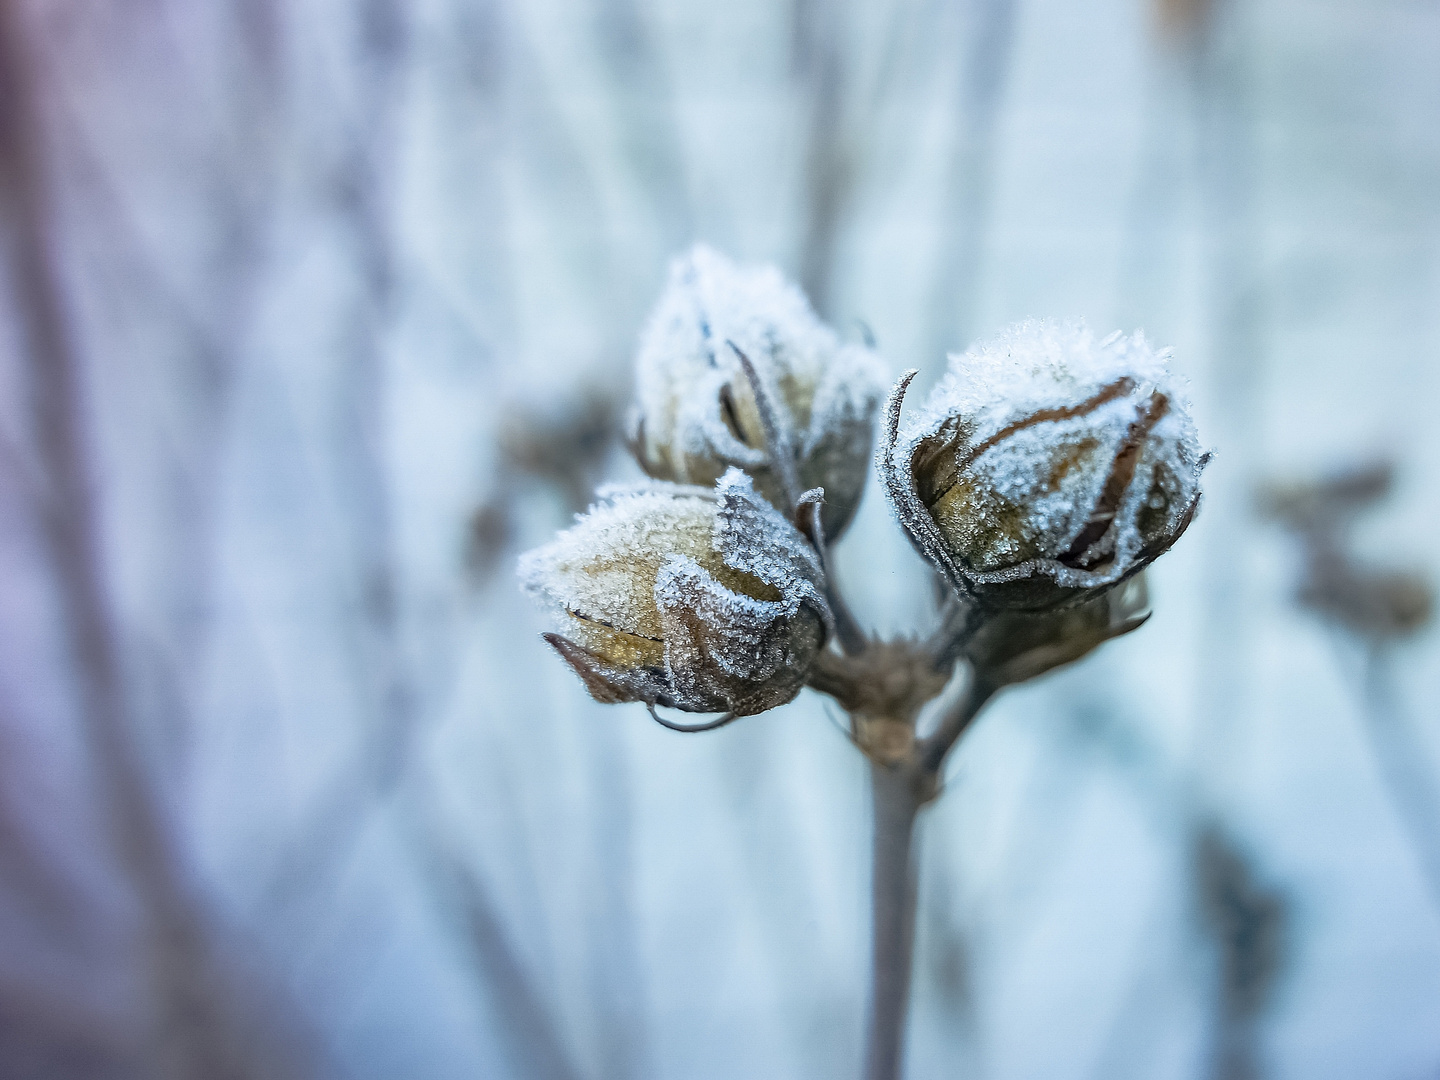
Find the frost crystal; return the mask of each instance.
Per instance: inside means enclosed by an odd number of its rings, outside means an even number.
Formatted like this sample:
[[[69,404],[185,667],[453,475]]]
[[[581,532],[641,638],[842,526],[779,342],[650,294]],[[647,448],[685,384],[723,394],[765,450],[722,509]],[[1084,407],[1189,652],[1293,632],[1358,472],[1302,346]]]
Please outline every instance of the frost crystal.
[[[567,636],[548,638],[599,700],[659,703],[690,711],[728,711],[745,716],[792,700],[829,632],[830,614],[819,587],[822,573],[814,554],[798,531],[755,493],[748,476],[731,469],[713,489],[664,483],[602,492],[602,500],[550,544],[521,556],[521,585],[555,609]]]
[[[776,408],[790,455],[794,456],[802,488],[823,487],[827,495],[823,518],[828,536],[838,536],[858,503],[872,442],[874,417],[883,389],[883,370],[875,353],[861,346],[846,344],[814,314],[802,293],[771,266],[741,267],[703,244],[672,263],[668,284],[643,333],[637,360],[637,402],[632,418],[632,441],[641,464],[654,477],[686,483],[712,483],[732,465],[751,473],[763,495],[778,507],[786,503],[769,459],[756,398],[734,350],[742,350],[754,364],[764,392]]]
[[[1140,333],[1097,340],[1083,323],[1033,321],[1020,324],[952,359],[949,371],[882,461],[892,500],[911,537],[960,589],[990,606],[1038,610],[1076,601],[1125,579],[1166,550],[1188,525],[1199,499],[1199,474],[1205,463],[1180,385],[1168,370],[1169,351],[1154,351]]]

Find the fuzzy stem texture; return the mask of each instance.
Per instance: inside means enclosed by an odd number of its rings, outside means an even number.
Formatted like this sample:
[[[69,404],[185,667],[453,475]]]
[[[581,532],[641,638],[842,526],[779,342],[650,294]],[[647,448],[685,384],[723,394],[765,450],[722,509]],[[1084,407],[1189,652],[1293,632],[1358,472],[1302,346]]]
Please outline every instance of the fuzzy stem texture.
[[[916,904],[916,871],[912,850],[916,816],[921,804],[910,770],[871,763],[871,778],[874,812],[872,891],[873,907],[872,980],[868,1014],[865,1080],[898,1080],[901,1074],[911,970]]]

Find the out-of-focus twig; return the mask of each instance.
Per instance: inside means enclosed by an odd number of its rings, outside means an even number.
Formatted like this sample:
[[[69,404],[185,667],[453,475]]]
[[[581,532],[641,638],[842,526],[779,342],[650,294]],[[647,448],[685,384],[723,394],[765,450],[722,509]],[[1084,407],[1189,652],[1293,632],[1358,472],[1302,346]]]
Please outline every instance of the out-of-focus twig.
[[[1192,868],[1200,918],[1214,944],[1218,993],[1205,1074],[1213,1080],[1253,1080],[1263,1074],[1257,1026],[1277,982],[1285,950],[1288,907],[1283,896],[1258,878],[1254,865],[1222,827],[1213,822],[1200,822],[1193,833]]]
[[[49,546],[77,689],[83,730],[97,779],[102,809],[120,859],[143,908],[146,973],[158,1016],[145,1050],[150,1075],[174,1078],[296,1076],[310,1071],[295,1047],[281,1045],[282,1023],[258,1039],[248,1023],[262,1011],[259,1001],[246,996],[227,963],[223,933],[190,866],[178,821],[143,750],[126,683],[118,617],[110,593],[83,362],[68,315],[50,194],[51,187],[34,46],[17,3],[0,3],[0,199],[11,228],[4,251],[20,320],[37,458],[43,470],[45,498],[34,508]]]
[[[1432,620],[1434,588],[1424,571],[1373,566],[1357,557],[1351,549],[1351,531],[1359,515],[1381,503],[1394,487],[1394,463],[1381,460],[1361,463],[1318,478],[1270,484],[1262,488],[1259,501],[1262,514],[1288,528],[1301,546],[1301,572],[1295,595],[1297,603],[1334,625],[1356,645],[1364,663],[1358,694],[1365,717],[1365,727],[1384,787],[1420,866],[1433,903],[1440,909],[1440,784],[1423,743],[1410,728],[1399,705],[1390,668],[1394,644],[1422,630]]]
[[[388,0],[366,4],[359,67],[366,74],[363,97],[341,121],[344,137],[335,164],[342,176],[336,195],[344,239],[354,253],[357,281],[342,347],[343,365],[335,397],[334,457],[338,473],[338,493],[349,513],[349,540],[355,559],[353,594],[358,616],[353,663],[356,677],[373,709],[352,765],[342,770],[316,800],[316,809],[288,847],[272,877],[269,903],[288,904],[344,862],[368,819],[368,813],[398,781],[419,738],[420,694],[407,664],[396,543],[395,509],[387,457],[385,339],[396,308],[396,272],[391,222],[396,108],[407,56],[408,30],[403,7]]]
[[[903,45],[908,15],[905,2],[889,5],[880,62],[872,71],[863,70],[856,52],[858,13],[864,9],[852,0],[794,0],[791,10],[791,64],[805,132],[803,173],[804,205],[798,262],[800,282],[816,311],[826,318],[834,318],[836,274],[841,244],[858,205],[862,182],[875,159],[876,137],[885,106],[904,80],[910,60]],[[868,326],[861,331],[868,338]]]
[[[505,411],[497,437],[499,456],[496,483],[490,497],[471,514],[465,562],[477,583],[488,579],[512,541],[514,506],[529,485],[537,484],[557,492],[567,509],[577,512],[588,504],[609,452],[619,441],[620,396],[612,389],[597,385],[584,388],[575,396],[543,408],[518,406]]]
[[[400,801],[401,821],[414,841],[412,849],[429,886],[428,893],[470,959],[469,963],[499,1020],[497,1027],[517,1076],[535,1080],[580,1080],[581,1073],[572,1062],[555,1020],[516,951],[511,932],[505,925],[487,885],[465,856],[447,838],[428,793],[420,793],[417,786],[413,797]]]
[[[1394,676],[1389,669],[1393,660],[1385,644],[1372,644],[1366,655],[1363,688],[1366,729],[1377,765],[1401,824],[1407,834],[1433,904],[1440,910],[1440,790],[1434,770],[1427,762],[1429,751],[1412,727],[1396,699]]]
[[[990,212],[995,126],[1013,51],[1015,0],[981,0],[973,6],[964,65],[960,75],[956,105],[956,122],[946,174],[930,317],[931,329],[927,361],[943,357],[947,351],[965,348],[972,332],[983,265],[987,223]]]
[[[647,193],[649,204],[657,220],[665,251],[677,250],[693,239],[694,215],[689,199],[681,139],[673,109],[673,95],[649,29],[636,0],[595,0],[595,41],[610,82],[610,100],[619,126],[619,139],[637,185]]]

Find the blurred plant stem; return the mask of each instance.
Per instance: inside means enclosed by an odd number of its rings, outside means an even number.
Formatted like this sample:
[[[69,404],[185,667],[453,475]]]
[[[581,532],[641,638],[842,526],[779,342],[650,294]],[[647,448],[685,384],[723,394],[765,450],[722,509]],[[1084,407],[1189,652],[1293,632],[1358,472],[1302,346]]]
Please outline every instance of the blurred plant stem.
[[[872,960],[865,1056],[864,1080],[897,1080],[902,1074],[904,1041],[912,967],[917,895],[917,862],[914,850],[915,827],[919,811],[942,791],[941,775],[948,752],[989,700],[997,684],[974,673],[964,694],[951,706],[930,736],[915,738],[914,715],[929,698],[921,697],[932,685],[923,672],[918,679],[901,664],[891,664],[890,671],[900,676],[883,679],[891,693],[899,683],[909,683],[905,693],[893,696],[894,715],[877,716],[862,704],[851,712],[856,741],[869,756],[873,813],[872,914]],[[894,658],[904,648],[872,642],[871,650]],[[917,652],[923,664],[924,650]]]
[[[442,917],[497,1020],[502,1052],[517,1074],[533,1080],[579,1080],[581,1073],[573,1062],[542,989],[532,977],[517,946],[514,928],[507,926],[489,886],[443,820],[432,787],[418,783],[399,804],[400,820],[428,886],[427,896]]]
[[[1388,647],[1384,642],[1371,642],[1366,652],[1362,683],[1362,696],[1365,729],[1382,781],[1417,860],[1431,903],[1440,911],[1440,787],[1427,763],[1429,753],[1398,705]]]
[[[957,121],[946,166],[943,207],[939,226],[940,240],[929,314],[930,332],[928,356],[944,357],[949,351],[964,347],[972,339],[981,288],[993,195],[992,188],[995,165],[995,127],[1013,55],[1016,17],[1016,0],[984,0],[969,6],[968,52],[957,90]]]
[[[126,679],[127,654],[104,529],[98,453],[89,423],[93,394],[61,262],[55,207],[54,149],[46,130],[47,89],[35,31],[18,5],[0,2],[0,216],[11,224],[3,250],[6,271],[17,293],[22,360],[39,483],[35,507],[57,591],[83,738],[97,788],[100,818],[138,904],[136,941],[143,958],[143,995],[149,996],[149,1029],[131,1035],[156,1076],[230,1078],[304,1076],[318,1071],[294,1037],[282,1008],[248,986],[231,947],[231,935],[199,879],[173,796],[145,743],[146,732]],[[111,1068],[134,1050],[109,1046]]]
[[[1354,651],[1340,644],[1340,666],[1351,668],[1367,737],[1386,794],[1399,818],[1400,826],[1417,859],[1432,903],[1440,910],[1440,786],[1427,762],[1427,748],[1406,720],[1398,703],[1391,661],[1393,645],[1424,630],[1431,621],[1435,605],[1434,588],[1425,569],[1377,564],[1355,553],[1352,532],[1358,518],[1380,505],[1395,489],[1396,464],[1382,459],[1356,462],[1322,476],[1267,483],[1257,492],[1260,514],[1288,529],[1299,543],[1301,570],[1294,597],[1298,605],[1322,618],[1342,634],[1338,642],[1354,643]],[[1360,658],[1361,670],[1353,671],[1356,652]]]

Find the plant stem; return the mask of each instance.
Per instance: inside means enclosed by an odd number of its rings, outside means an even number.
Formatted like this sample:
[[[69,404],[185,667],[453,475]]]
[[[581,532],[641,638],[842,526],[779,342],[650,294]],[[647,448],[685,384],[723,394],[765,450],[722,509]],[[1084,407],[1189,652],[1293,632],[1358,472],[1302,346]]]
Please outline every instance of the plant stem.
[[[872,889],[873,910],[872,979],[868,1015],[865,1080],[899,1080],[901,1070],[911,971],[916,902],[916,875],[912,846],[915,821],[920,802],[910,769],[870,763],[874,814]]]
[[[1365,664],[1363,698],[1366,731],[1381,778],[1405,834],[1410,843],[1432,903],[1440,910],[1440,832],[1440,788],[1426,765],[1428,752],[1398,707],[1383,645],[1371,645]]]

